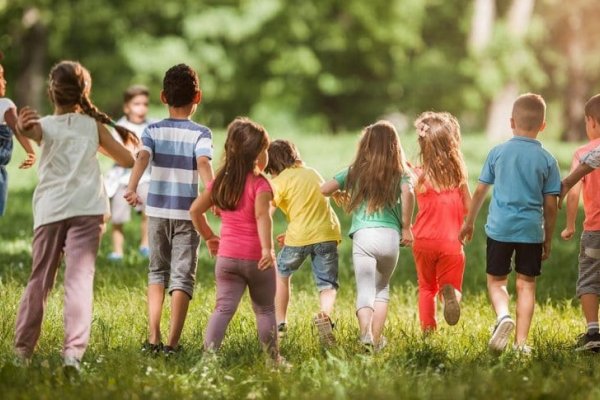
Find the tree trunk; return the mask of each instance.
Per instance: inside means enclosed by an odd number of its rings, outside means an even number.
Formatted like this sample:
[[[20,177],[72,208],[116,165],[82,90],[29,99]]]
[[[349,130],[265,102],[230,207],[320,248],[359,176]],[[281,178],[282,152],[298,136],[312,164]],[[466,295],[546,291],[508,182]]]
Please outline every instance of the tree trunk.
[[[472,18],[471,29],[469,37],[469,46],[475,53],[480,53],[488,46],[492,36],[496,11],[495,6],[495,0],[475,0]]]
[[[568,79],[565,92],[564,107],[563,112],[565,124],[565,129],[560,137],[567,141],[576,141],[586,139],[584,117],[584,113],[586,90],[587,84],[584,71],[585,63],[584,59],[585,55],[582,19],[579,11],[574,11],[569,15],[567,23],[568,27],[567,46],[567,73]]]

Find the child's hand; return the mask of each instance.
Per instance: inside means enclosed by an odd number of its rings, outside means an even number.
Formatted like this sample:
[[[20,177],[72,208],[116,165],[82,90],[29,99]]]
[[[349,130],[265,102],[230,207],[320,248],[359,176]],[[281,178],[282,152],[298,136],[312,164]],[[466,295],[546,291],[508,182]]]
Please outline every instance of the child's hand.
[[[344,208],[349,202],[349,197],[347,193],[339,190],[338,190],[332,194],[331,197],[333,199],[337,206]]]
[[[564,180],[561,183],[561,189],[558,201],[558,209],[562,209],[562,206],[565,198],[570,189],[565,183]]]
[[[285,234],[281,234],[276,237],[277,244],[278,242],[279,247],[283,247],[284,246],[285,238]]]
[[[459,240],[463,245],[471,241],[473,234],[474,228],[473,224],[468,224],[464,222],[459,233]]]
[[[261,250],[262,254],[261,258],[258,263],[258,269],[261,270],[265,270],[269,268],[277,266],[276,265],[274,249],[263,249]]]
[[[220,242],[220,240],[219,236],[213,235],[213,236],[206,240],[206,244],[209,251],[209,254],[213,257],[217,255],[218,250]]]
[[[138,196],[136,192],[131,190],[127,189],[123,197],[125,198],[128,204],[135,207],[135,206],[143,204],[142,203],[141,198]]]
[[[543,242],[543,247],[542,258],[540,259],[544,260],[548,259],[550,255],[551,251],[551,240],[550,240]]]
[[[214,204],[211,208],[211,212],[217,217],[219,217],[221,216],[221,212],[220,208],[219,208],[215,205]]]
[[[561,238],[564,240],[571,240],[573,237],[575,233],[575,229],[566,227],[561,233]]]
[[[35,125],[39,125],[39,120],[40,116],[36,111],[27,106],[26,106],[19,110],[17,121],[17,129],[19,132],[31,130]]]
[[[411,230],[410,227],[404,227],[406,228],[402,228],[400,246],[405,247],[411,247],[413,242],[413,235]]]
[[[35,163],[36,159],[36,155],[33,153],[28,153],[26,159],[19,165],[19,169],[27,169],[32,167]]]

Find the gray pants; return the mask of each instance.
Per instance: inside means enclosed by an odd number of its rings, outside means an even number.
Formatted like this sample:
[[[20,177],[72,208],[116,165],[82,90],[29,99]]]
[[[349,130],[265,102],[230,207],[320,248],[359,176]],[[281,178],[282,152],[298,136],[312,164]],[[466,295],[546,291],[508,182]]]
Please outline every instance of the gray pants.
[[[579,273],[576,291],[577,296],[580,297],[585,294],[593,294],[600,295],[600,231],[584,231],[581,237],[579,259]]]
[[[398,260],[400,235],[397,230],[390,228],[369,228],[356,231],[353,236],[353,260],[357,290],[356,310],[366,307],[374,309],[375,302],[389,302],[389,282]]]

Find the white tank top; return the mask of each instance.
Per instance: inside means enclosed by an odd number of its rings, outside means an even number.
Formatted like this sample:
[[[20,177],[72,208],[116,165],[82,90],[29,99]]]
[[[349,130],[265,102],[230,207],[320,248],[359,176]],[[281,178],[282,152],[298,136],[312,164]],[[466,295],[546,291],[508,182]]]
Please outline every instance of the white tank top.
[[[33,200],[34,222],[34,229],[42,225],[77,216],[104,215],[109,212],[109,205],[103,182],[97,155],[99,141],[97,125],[94,119],[86,115],[75,113],[43,117],[40,121],[42,130],[41,149],[38,168],[39,182],[34,192]]]

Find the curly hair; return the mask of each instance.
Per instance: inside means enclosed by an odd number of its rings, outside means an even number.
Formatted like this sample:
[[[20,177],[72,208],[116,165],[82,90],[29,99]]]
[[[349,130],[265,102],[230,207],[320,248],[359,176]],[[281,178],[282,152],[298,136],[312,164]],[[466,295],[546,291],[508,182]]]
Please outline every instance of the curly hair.
[[[163,81],[163,93],[168,105],[172,107],[180,107],[185,106],[193,102],[194,98],[199,91],[199,81],[197,73],[192,68],[185,64],[179,64],[170,68],[165,74]]]
[[[467,169],[460,148],[461,139],[459,122],[452,114],[445,112],[440,113],[428,111],[419,115],[415,121],[415,126],[419,132],[418,141],[420,148],[419,156],[423,173],[417,182],[417,187],[423,185],[426,180],[441,189],[457,188],[467,181]]]

